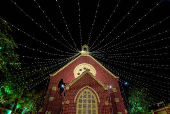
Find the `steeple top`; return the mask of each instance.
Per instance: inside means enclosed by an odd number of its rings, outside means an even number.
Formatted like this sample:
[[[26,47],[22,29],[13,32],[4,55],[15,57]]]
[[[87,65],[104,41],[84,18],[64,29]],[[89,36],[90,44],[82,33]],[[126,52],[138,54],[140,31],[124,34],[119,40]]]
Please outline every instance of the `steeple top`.
[[[89,48],[86,44],[82,46],[82,48],[81,55],[85,56],[89,55]]]

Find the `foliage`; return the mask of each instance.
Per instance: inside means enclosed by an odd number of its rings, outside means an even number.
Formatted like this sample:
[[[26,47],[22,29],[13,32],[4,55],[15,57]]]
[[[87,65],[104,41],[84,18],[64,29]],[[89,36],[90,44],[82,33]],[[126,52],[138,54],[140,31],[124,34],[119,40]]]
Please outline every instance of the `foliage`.
[[[151,104],[152,99],[150,98],[148,94],[148,90],[144,88],[131,88],[129,91],[129,92],[131,96],[129,98],[129,103],[130,103],[132,107],[130,109],[130,114],[149,114],[149,110],[148,108]]]
[[[28,91],[27,92],[27,87],[28,87],[34,82],[29,78],[31,78],[29,73],[28,73],[26,68],[24,72],[23,73],[25,78],[18,76],[14,75],[16,70],[13,69],[18,69],[21,67],[19,62],[17,54],[14,53],[14,49],[17,48],[18,48],[14,41],[12,37],[9,33],[11,32],[11,29],[5,21],[0,18],[0,80],[1,78],[0,87],[0,107],[4,107],[5,108],[10,104],[15,110],[15,111],[20,110],[21,110],[22,113],[35,112],[36,110],[36,103],[41,96],[43,95],[39,93],[34,90]],[[42,72],[38,74],[42,74],[44,72]],[[16,110],[15,108],[15,103],[16,105]]]
[[[11,33],[11,28],[9,27],[5,21],[0,18],[0,70],[1,84],[7,77],[8,79],[11,74],[9,71],[10,68],[15,68],[15,69],[20,67],[19,61],[18,59],[18,55],[14,53],[14,49],[17,48],[18,48],[13,39],[9,33],[10,31]]]
[[[27,93],[28,94],[23,94],[23,93],[19,95],[12,93],[16,91],[11,90],[8,88],[7,87],[9,86],[4,87],[6,88],[2,87],[1,86],[1,90],[0,92],[1,96],[0,101],[1,106],[5,108],[7,105],[8,104],[12,104],[13,106],[15,99],[18,99],[16,110],[20,109],[21,111],[26,113],[27,112],[35,112],[36,110],[36,101],[43,95],[35,92],[37,91],[33,90],[32,91]]]

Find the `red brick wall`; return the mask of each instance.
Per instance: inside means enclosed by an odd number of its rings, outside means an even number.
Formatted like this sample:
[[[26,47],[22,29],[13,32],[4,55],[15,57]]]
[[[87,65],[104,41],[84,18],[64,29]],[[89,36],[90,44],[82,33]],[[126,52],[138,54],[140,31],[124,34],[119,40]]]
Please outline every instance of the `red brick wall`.
[[[158,112],[164,111],[168,112],[166,113],[169,114],[170,112],[170,108],[168,108],[158,111],[154,111],[154,114],[158,114]]]
[[[101,110],[103,114],[105,109],[110,110],[114,110],[114,114],[117,114],[117,112],[122,112],[122,114],[125,114],[125,109],[124,104],[122,99],[118,82],[118,78],[115,78],[104,69],[90,57],[88,56],[82,56],[69,65],[64,69],[59,72],[54,76],[50,76],[50,82],[47,93],[46,97],[43,104],[43,110],[42,114],[44,114],[46,110],[47,111],[51,111],[56,113],[55,111],[59,110],[60,107],[59,100],[58,103],[57,103],[57,99],[61,99],[60,97],[56,95],[56,91],[51,91],[52,87],[55,86],[57,87],[59,82],[61,78],[65,81],[64,82],[69,84],[70,83],[75,79],[73,71],[76,66],[82,63],[87,63],[92,65],[96,70],[96,78],[98,78],[103,84],[117,88],[117,92],[112,93],[114,92],[111,90],[105,92],[103,89],[101,93],[101,88],[103,88],[102,86],[95,81],[86,79],[86,81],[82,81],[82,83],[78,83],[83,79],[78,80],[77,83],[73,84],[71,88],[68,90],[71,92],[66,91],[66,93],[70,94],[70,97],[67,98],[72,99],[74,99],[75,95],[79,89],[85,85],[92,86],[90,87],[95,88],[96,91],[99,95],[102,102],[98,108],[101,109]],[[110,95],[113,109],[112,107],[106,106],[104,106],[108,108],[104,108],[101,104],[103,104],[106,99],[105,98],[109,99],[109,91],[110,91]],[[66,107],[64,108],[67,113],[68,108],[69,109],[72,109],[74,113],[75,104],[70,104],[71,107]],[[119,102],[117,103],[114,102],[114,98],[119,98]],[[55,97],[54,101],[49,101],[49,97]],[[75,87],[81,87],[79,88],[75,89],[77,88]],[[57,104],[54,104],[55,101]],[[84,78],[83,76],[82,78]],[[102,100],[103,98],[104,100]],[[52,107],[53,105],[53,109]],[[90,82],[92,83],[89,83]],[[106,93],[108,94],[105,94]]]
[[[104,69],[90,57],[88,56],[82,56],[80,57],[72,63],[69,65],[64,69],[59,72],[54,76],[52,76],[50,77],[51,81],[51,83],[56,83],[57,85],[59,81],[62,77],[65,83],[69,83],[75,79],[74,74],[73,72],[75,67],[80,64],[82,63],[86,63],[90,64],[95,68],[97,73],[96,72],[96,77],[104,84],[108,85],[109,84],[116,83],[113,85],[118,86],[119,86],[117,82],[117,79],[116,79],[112,76]],[[112,79],[112,81],[109,80]]]
[[[86,74],[81,78],[68,89],[70,90],[66,90],[66,94],[65,101],[69,100],[70,102],[68,106],[68,104],[64,104],[64,114],[75,114],[76,112],[76,103],[74,103],[74,99],[79,90],[85,86],[89,86],[93,88],[98,94],[99,97],[101,101],[102,102],[98,103],[98,110],[99,108],[98,113],[99,111],[100,113],[100,109],[103,109],[103,110],[101,110],[102,114],[104,114],[103,111],[104,109],[103,106],[104,108],[104,103],[106,100],[107,102],[109,98],[108,97],[108,91],[104,89],[102,85],[101,85],[88,74]],[[80,91],[79,95],[81,93]],[[86,89],[85,87],[84,89]],[[70,111],[71,109],[71,113]],[[96,97],[97,99],[97,96]]]

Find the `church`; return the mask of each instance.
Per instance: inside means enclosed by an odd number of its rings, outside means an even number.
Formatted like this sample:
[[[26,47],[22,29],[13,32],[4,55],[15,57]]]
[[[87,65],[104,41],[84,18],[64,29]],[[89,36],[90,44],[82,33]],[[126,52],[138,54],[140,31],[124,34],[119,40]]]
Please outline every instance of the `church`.
[[[44,100],[42,107],[39,112],[39,114],[127,114],[121,94],[119,85],[118,80],[119,82],[119,77],[118,77],[113,74],[91,56],[89,54],[89,49],[87,45],[83,45],[82,48],[81,55],[76,58],[59,70],[53,74],[50,74],[50,81],[45,99]],[[65,91],[63,92],[65,95],[60,96],[60,89],[58,88],[58,84],[61,79],[63,79],[64,83],[66,83]]]

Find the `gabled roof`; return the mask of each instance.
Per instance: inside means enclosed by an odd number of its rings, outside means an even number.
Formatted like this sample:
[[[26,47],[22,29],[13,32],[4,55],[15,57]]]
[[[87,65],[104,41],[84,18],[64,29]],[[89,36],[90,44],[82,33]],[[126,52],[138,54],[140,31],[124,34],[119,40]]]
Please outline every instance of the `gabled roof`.
[[[102,85],[105,90],[108,90],[108,86],[103,84],[99,79],[98,79],[91,73],[87,70],[84,72],[78,77],[70,83],[71,84],[66,85],[66,89],[69,89],[70,85],[71,86],[81,78],[86,74],[88,74],[101,85]]]
[[[83,55],[79,55],[79,56],[70,62],[66,65],[56,72],[52,74],[50,74],[50,76],[54,76],[62,70],[64,69],[72,63],[82,56],[85,56]],[[86,55],[86,56],[91,58],[92,59],[97,63],[111,75],[115,78],[120,78],[118,77],[117,77],[107,69],[95,59],[91,56],[90,55]]]

